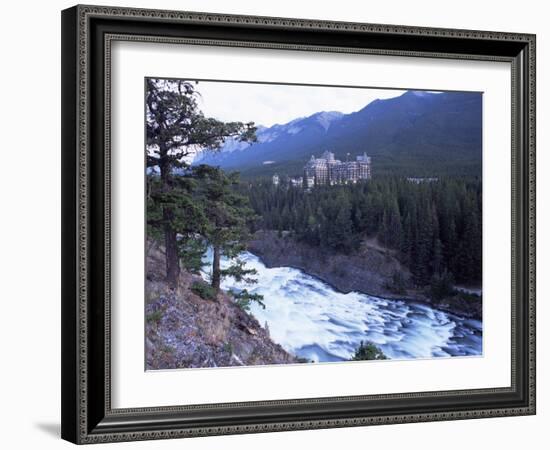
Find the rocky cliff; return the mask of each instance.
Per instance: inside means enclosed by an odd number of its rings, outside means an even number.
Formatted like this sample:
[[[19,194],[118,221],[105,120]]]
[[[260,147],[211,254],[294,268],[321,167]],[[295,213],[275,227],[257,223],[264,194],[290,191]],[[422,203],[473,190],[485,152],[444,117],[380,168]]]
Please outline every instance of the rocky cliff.
[[[341,292],[357,291],[376,296],[388,298],[403,298],[390,290],[393,274],[397,272],[401,273],[406,281],[410,278],[410,272],[393,256],[391,251],[386,251],[378,246],[373,242],[361,244],[361,248],[357,253],[351,254],[334,253],[301,243],[286,235],[282,236],[273,231],[258,231],[248,245],[249,250],[261,258],[268,267],[289,266],[297,268],[326,282]]]

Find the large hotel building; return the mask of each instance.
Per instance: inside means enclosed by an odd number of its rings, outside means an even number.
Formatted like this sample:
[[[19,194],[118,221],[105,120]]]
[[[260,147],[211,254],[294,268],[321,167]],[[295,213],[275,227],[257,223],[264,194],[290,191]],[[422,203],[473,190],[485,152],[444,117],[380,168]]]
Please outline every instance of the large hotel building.
[[[320,158],[316,158],[312,155],[311,159],[305,164],[303,181],[305,187],[310,188],[317,185],[328,185],[354,183],[360,180],[365,180],[371,178],[371,159],[364,152],[363,155],[357,156],[355,161],[342,161],[335,159],[333,152],[325,151]]]

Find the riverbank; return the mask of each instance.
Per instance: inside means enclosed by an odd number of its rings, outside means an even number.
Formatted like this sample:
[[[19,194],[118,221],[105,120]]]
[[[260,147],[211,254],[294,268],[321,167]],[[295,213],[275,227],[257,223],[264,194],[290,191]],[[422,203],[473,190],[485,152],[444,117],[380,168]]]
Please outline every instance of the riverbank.
[[[286,351],[270,338],[269,330],[261,326],[258,320],[238,306],[223,290],[213,299],[202,298],[193,287],[196,283],[204,285],[204,281],[199,277],[182,270],[175,289],[170,288],[164,280],[164,254],[160,248],[152,248],[148,250],[147,265],[145,321],[146,365],[147,370],[163,369],[240,366],[296,363],[301,361]]]
[[[383,248],[374,241],[362,243],[357,253],[347,255],[327,252],[321,249],[298,242],[291,237],[279,234],[274,231],[257,231],[248,244],[248,250],[258,256],[267,267],[294,267],[320,279],[342,293],[358,292],[377,297],[424,303],[440,310],[461,316],[478,320],[482,320],[482,304],[481,297],[462,293],[447,297],[435,303],[426,293],[425,289],[419,289],[412,286],[410,271],[397,260],[392,252]],[[399,290],[394,285],[394,275],[398,273],[403,283]]]
[[[251,312],[260,324],[268,324],[271,338],[294,354],[308,361],[324,362],[347,361],[354,357],[362,341],[373,344],[389,359],[408,359],[459,356],[476,356],[482,354],[482,325],[480,321],[446,313],[423,303],[392,300],[371,296],[358,292],[342,293],[324,281],[299,269],[286,266],[268,268],[257,255],[247,251],[238,256],[247,268],[255,270],[257,282],[252,289],[263,297],[265,309],[258,305],[251,305]],[[229,277],[222,282],[224,289],[241,289],[248,285]]]

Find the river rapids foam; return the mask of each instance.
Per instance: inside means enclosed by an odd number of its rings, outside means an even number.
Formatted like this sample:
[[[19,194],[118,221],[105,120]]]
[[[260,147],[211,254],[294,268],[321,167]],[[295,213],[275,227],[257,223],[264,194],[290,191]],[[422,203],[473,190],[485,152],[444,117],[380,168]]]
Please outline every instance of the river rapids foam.
[[[247,268],[256,268],[258,284],[249,285],[236,282],[233,278],[224,279],[222,289],[240,290],[244,288],[264,296],[265,309],[253,302],[250,311],[263,326],[267,324],[272,339],[293,354],[315,362],[328,362],[350,360],[361,341],[368,341],[378,346],[389,359],[404,359],[461,356],[478,356],[482,354],[482,323],[477,320],[462,318],[420,303],[379,298],[356,292],[345,294],[339,292],[324,282],[297,269],[289,267],[267,268],[258,257],[246,251],[240,255]],[[227,265],[227,261],[222,261],[222,265]]]

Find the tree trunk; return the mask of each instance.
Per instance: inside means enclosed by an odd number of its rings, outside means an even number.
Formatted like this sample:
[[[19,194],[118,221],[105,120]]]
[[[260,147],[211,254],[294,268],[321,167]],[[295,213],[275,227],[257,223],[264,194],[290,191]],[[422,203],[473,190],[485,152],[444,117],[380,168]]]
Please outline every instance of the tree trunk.
[[[164,234],[165,239],[166,257],[166,280],[172,287],[176,287],[180,271],[178,252],[177,245],[177,240],[176,233],[169,225],[165,225]]]
[[[165,247],[166,251],[165,255],[166,259],[166,280],[172,287],[176,287],[180,272],[179,258],[177,244],[177,234],[171,224],[174,214],[172,208],[163,206],[164,235]],[[161,146],[161,160],[159,165],[161,174],[162,192],[169,192],[171,188],[170,183],[170,171],[169,166],[163,158],[168,152]]]
[[[214,246],[213,250],[213,254],[212,279],[212,286],[218,293],[220,289],[221,279],[221,271],[220,266],[221,252],[219,246]]]

